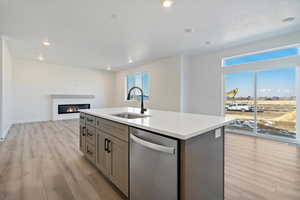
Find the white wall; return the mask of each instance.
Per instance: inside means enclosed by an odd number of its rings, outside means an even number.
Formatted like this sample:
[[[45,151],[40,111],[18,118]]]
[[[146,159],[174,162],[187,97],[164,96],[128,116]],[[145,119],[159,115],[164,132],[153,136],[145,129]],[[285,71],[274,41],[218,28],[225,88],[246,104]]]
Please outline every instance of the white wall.
[[[191,75],[193,74],[189,73],[189,72],[191,64],[191,60],[190,56],[184,55],[182,55],[181,58],[181,72],[180,70],[181,76],[181,81],[180,79],[181,89],[180,100],[181,104],[180,109],[181,112],[188,112],[189,106],[188,108],[189,103],[190,103],[188,98],[191,94],[192,93],[191,88],[191,82],[190,80],[192,79]]]
[[[105,71],[82,68],[78,68],[67,66],[62,66],[30,61],[16,60],[14,64],[13,78],[14,82],[14,122],[17,123],[22,122],[41,121],[52,120],[52,103],[49,95],[54,94],[91,94],[97,96],[91,103],[97,108],[113,106],[113,98],[115,87],[115,73]]]
[[[221,115],[223,112],[223,94],[223,80],[221,68],[223,57],[229,57],[263,50],[285,46],[297,43],[300,43],[300,32],[296,32],[278,37],[276,37],[265,40],[254,42],[250,44],[214,52],[209,52],[205,54],[199,55],[194,55],[190,56],[190,66],[187,66],[189,70],[186,70],[188,74],[190,83],[189,90],[190,91],[185,97],[185,112],[204,113],[208,114]]]
[[[2,139],[4,134],[3,133],[3,124],[2,126],[3,122],[1,121],[3,121],[2,117],[3,109],[3,81],[2,83],[3,75],[3,50],[2,39],[0,36],[0,140]]]
[[[2,37],[1,48],[1,64],[2,62],[1,71],[1,119],[0,117],[1,123],[1,138],[5,138],[13,122],[12,115],[12,103],[13,99],[12,90],[13,85],[12,76],[13,67],[12,58],[8,48],[6,39]]]
[[[181,87],[180,82],[181,60],[181,56],[171,57],[160,59],[148,64],[143,65],[133,69],[124,70],[117,72],[116,77],[116,85],[115,106],[140,106],[140,103],[136,101],[126,101],[125,97],[126,83],[125,85],[126,75],[139,72],[148,72],[150,76],[150,100],[145,102],[147,108],[166,110],[176,111],[180,111],[180,99]]]

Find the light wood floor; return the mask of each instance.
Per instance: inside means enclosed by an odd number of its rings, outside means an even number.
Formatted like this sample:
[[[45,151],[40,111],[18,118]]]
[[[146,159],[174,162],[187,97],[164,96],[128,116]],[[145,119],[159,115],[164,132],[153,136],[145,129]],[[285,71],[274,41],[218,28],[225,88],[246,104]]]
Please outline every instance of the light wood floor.
[[[76,200],[119,200],[123,199],[119,195],[95,168],[86,160],[82,156],[78,149],[78,121],[74,120],[68,121],[46,122],[14,125],[10,131],[9,137],[4,143],[0,143],[0,200]],[[247,136],[229,134],[226,136],[225,155],[226,159],[225,164],[225,192],[226,200],[263,200],[267,199],[274,200],[285,200],[300,199],[300,147],[293,146],[283,143]]]

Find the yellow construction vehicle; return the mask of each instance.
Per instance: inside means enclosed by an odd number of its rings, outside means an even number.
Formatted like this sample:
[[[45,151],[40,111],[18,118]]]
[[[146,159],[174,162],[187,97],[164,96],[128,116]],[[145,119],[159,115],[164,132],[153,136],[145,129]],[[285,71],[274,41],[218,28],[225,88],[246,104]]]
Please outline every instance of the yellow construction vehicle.
[[[232,100],[232,103],[234,103],[235,97],[237,94],[239,90],[237,87],[236,89],[234,89],[230,91],[225,93],[226,96],[229,97],[231,96]]]

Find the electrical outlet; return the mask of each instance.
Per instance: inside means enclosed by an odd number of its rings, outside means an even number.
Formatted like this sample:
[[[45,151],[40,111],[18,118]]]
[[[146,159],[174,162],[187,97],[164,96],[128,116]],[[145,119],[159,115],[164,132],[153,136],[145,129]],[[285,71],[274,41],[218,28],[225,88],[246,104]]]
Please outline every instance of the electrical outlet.
[[[215,138],[217,138],[221,137],[221,133],[222,135],[221,130],[220,128],[218,129],[216,129],[215,132]]]

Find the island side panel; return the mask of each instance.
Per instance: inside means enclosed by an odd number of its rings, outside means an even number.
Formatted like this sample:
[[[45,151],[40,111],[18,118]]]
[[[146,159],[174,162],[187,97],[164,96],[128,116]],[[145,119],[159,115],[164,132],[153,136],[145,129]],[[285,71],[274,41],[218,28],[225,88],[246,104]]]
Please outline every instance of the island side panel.
[[[181,152],[180,169],[180,200],[206,200],[210,199],[217,200],[224,200],[224,127],[221,128],[217,129],[195,137],[188,140],[182,140],[180,143]],[[218,132],[222,134],[218,137]]]

